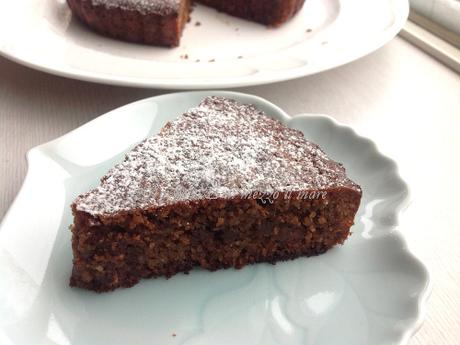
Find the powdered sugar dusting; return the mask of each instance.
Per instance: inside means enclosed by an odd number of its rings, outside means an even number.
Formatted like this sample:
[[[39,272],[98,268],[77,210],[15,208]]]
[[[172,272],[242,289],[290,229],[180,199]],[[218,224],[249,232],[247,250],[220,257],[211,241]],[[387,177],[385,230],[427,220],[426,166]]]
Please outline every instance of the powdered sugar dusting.
[[[204,199],[240,197],[254,191],[265,193],[311,190],[325,190],[329,188],[345,186],[358,189],[356,185],[346,177],[344,168],[339,164],[329,159],[317,145],[306,140],[301,132],[287,127],[278,121],[271,119],[252,105],[243,105],[223,97],[208,97],[197,107],[190,110],[177,119],[167,124],[157,135],[147,139],[127,154],[125,160],[113,168],[102,179],[99,187],[77,198],[75,203],[77,209],[95,215],[111,214],[132,209],[141,209],[169,205],[177,202]]]
[[[139,12],[143,14],[150,14],[152,13],[162,15],[166,15],[175,13],[179,12],[181,0],[91,0],[94,6],[104,6],[107,8],[120,8],[126,10],[134,10]]]

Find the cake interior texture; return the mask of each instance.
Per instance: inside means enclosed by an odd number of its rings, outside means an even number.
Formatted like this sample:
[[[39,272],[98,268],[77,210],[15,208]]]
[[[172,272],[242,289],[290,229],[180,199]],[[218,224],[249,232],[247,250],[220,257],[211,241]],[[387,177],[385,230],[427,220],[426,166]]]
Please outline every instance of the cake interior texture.
[[[294,259],[301,256],[320,255],[335,245],[343,243],[349,235],[349,229],[353,222],[359,197],[351,192],[346,194],[338,192],[330,194],[327,200],[292,200],[268,202],[264,204],[259,200],[217,200],[177,205],[152,212],[135,212],[114,217],[110,223],[94,226],[94,220],[83,213],[77,212],[75,220],[73,246],[76,257],[74,270],[70,284],[97,291],[106,291],[121,287],[130,287],[136,284],[140,279],[163,276],[170,277],[179,272],[188,272],[197,266],[213,271],[218,269],[234,267],[238,269],[250,264]]]
[[[163,276],[167,277],[199,267],[212,271],[224,268],[241,268],[246,265],[262,262],[274,263],[278,261],[321,254],[347,239],[360,203],[362,189],[346,176],[343,166],[328,158],[318,146],[305,139],[302,133],[270,118],[255,107],[219,97],[208,97],[198,106],[166,125],[157,135],[142,142],[128,154],[123,162],[113,168],[102,178],[100,186],[78,197],[72,205],[74,217],[72,244],[74,259],[70,285],[101,292],[135,285],[140,279]]]

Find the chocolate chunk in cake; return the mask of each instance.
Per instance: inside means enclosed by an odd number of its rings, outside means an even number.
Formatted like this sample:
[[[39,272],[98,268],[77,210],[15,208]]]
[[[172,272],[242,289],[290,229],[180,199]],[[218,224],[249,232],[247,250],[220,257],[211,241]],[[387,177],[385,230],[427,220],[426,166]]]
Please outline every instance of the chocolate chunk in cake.
[[[272,119],[252,105],[245,105],[222,97],[208,97],[198,106],[165,125],[158,134],[145,140],[128,153],[123,161],[110,170],[102,179],[98,187],[78,197],[72,205],[74,217],[72,246],[74,258],[71,285],[101,292],[134,285],[142,278],[165,276],[169,277],[179,272],[187,272],[197,266],[210,270],[233,267],[237,268],[260,262],[270,262],[320,254],[347,239],[360,203],[362,189],[346,176],[344,166],[332,160],[315,144],[307,140],[301,132]]]

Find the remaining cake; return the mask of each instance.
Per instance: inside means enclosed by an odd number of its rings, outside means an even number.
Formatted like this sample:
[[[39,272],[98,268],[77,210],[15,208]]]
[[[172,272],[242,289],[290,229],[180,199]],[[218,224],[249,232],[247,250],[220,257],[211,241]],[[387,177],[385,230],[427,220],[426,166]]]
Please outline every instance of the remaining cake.
[[[270,118],[252,105],[244,105],[221,97],[208,97],[199,105],[163,127],[160,133],[142,142],[126,155],[124,161],[112,168],[101,180],[100,186],[78,197],[72,205],[74,219],[72,244],[74,257],[71,285],[101,292],[134,285],[142,278],[165,276],[169,277],[179,272],[187,272],[197,266],[210,270],[233,267],[238,268],[258,262],[270,262],[320,254],[347,239],[360,203],[362,189],[347,177],[342,165],[328,158],[318,146],[306,140],[301,132],[287,127],[278,121]]]
[[[72,11],[80,20],[96,31],[111,37],[132,42],[171,47],[178,46],[183,29],[189,17],[191,6],[193,0],[67,0]],[[300,10],[305,0],[195,0],[232,15],[262,23],[271,26],[278,26],[285,22]]]
[[[162,46],[178,46],[184,25],[188,21],[191,4],[191,0],[66,0],[74,14],[91,28],[100,33],[108,36],[127,41],[146,44]]]
[[[302,7],[305,1],[306,0],[198,0],[198,2],[235,16],[254,21],[270,26],[279,26],[287,21],[297,13]]]

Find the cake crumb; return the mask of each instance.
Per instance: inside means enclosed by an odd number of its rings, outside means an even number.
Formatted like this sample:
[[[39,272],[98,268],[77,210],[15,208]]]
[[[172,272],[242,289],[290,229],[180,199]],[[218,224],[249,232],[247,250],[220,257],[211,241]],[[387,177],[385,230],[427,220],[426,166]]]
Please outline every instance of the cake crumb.
[[[241,56],[238,56],[238,59],[243,59],[243,56],[239,55]]]
[[[200,59],[196,59],[195,61],[196,63],[200,62]]]
[[[309,27],[306,31],[307,33],[311,33],[313,30],[310,28]]]
[[[210,59],[209,62],[215,62],[215,59]]]
[[[172,333],[172,337],[176,337],[178,335],[176,333]]]
[[[185,59],[185,60],[189,59],[189,58],[188,54],[184,54],[180,56],[181,59]]]
[[[201,22],[200,21],[196,21],[195,24],[195,26],[201,26]]]

